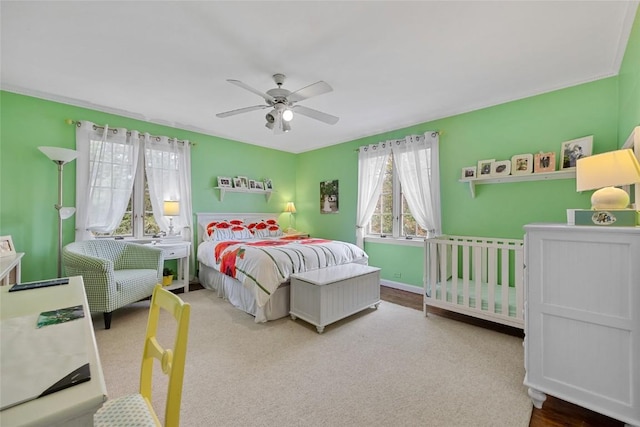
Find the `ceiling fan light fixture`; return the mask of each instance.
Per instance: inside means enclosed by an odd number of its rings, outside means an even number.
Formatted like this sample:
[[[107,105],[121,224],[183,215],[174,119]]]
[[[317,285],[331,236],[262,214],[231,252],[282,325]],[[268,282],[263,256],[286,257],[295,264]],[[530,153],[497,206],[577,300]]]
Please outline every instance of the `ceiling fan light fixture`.
[[[291,130],[291,126],[290,126],[289,122],[283,121],[282,124],[282,130],[285,132],[289,132]]]
[[[275,118],[277,114],[276,110],[272,110],[271,112],[267,113],[265,117],[267,121],[268,124],[272,124],[275,122]]]
[[[286,122],[287,122],[291,121],[293,117],[293,111],[287,108],[288,109],[283,110],[282,115],[283,120]]]

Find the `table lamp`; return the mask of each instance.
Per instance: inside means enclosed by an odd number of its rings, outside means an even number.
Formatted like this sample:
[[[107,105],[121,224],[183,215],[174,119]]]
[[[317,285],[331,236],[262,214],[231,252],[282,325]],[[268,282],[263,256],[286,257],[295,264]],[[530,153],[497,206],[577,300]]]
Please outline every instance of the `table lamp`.
[[[165,200],[163,204],[163,215],[169,217],[169,229],[168,236],[174,236],[173,225],[172,221],[174,216],[178,216],[180,213],[180,205],[179,201]]]
[[[629,196],[626,191],[615,186],[620,186],[640,183],[640,164],[631,149],[622,149],[586,157],[577,160],[576,169],[576,191],[581,191],[597,189],[591,197],[592,210],[625,209],[629,206]]]
[[[297,212],[294,203],[295,202],[288,202],[285,208],[285,212],[289,212],[289,226],[286,231],[287,233],[296,232],[294,231],[296,230],[291,227],[292,219],[292,214]]]
[[[58,166],[58,201],[54,206],[58,213],[58,258],[57,263],[58,277],[62,277],[62,247],[63,235],[62,221],[71,217],[75,212],[75,208],[62,206],[63,200],[63,168],[65,164],[71,162],[78,156],[78,152],[74,150],[58,147],[42,146],[37,148]]]

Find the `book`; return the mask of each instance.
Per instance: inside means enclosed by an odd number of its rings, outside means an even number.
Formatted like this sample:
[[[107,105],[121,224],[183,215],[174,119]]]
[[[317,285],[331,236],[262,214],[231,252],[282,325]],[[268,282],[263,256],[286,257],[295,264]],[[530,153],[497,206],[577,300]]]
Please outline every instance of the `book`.
[[[82,305],[76,305],[78,306],[73,306],[40,313],[37,322],[37,328],[41,328],[45,326],[58,324],[84,317],[84,311]]]

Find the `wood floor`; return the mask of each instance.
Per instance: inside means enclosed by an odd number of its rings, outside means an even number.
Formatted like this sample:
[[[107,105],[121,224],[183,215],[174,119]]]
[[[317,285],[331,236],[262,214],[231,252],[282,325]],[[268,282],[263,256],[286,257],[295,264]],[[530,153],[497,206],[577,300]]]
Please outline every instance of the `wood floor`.
[[[534,427],[550,426],[555,427],[623,427],[624,423],[586,409],[562,400],[548,396],[541,410],[534,408],[529,426]],[[381,299],[422,311],[422,295],[414,293],[381,286]],[[430,312],[440,315],[512,335],[523,337],[523,331],[519,329],[501,325],[491,322],[437,309],[431,309]]]

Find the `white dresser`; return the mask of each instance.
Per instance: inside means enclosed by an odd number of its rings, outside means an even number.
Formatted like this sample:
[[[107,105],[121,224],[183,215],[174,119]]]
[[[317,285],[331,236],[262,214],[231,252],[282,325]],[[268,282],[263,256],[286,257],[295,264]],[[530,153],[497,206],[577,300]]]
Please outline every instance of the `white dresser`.
[[[540,408],[548,394],[635,426],[640,426],[640,227],[573,226],[561,224],[532,224],[525,226],[525,286],[526,290],[525,313],[525,384],[536,407]]]

